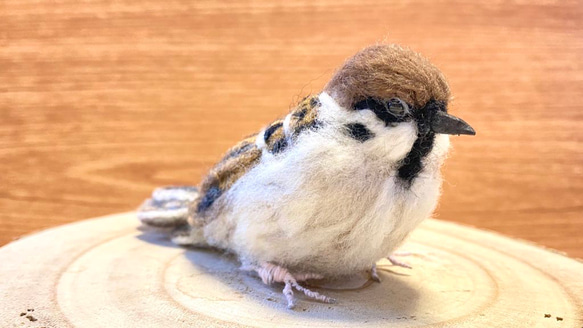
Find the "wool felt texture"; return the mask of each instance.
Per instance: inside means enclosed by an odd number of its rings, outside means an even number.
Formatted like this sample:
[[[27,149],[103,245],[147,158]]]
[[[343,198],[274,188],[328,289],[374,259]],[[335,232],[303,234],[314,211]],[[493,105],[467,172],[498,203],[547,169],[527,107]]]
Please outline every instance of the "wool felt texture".
[[[356,103],[354,106],[354,110],[370,110],[374,112],[376,116],[388,126],[396,123],[405,121],[407,117],[405,115],[409,106],[396,99],[392,99],[387,102],[381,101],[370,97]],[[396,101],[400,108],[400,111],[392,110]]]
[[[348,60],[336,73],[326,86],[324,90],[334,97],[342,107],[351,108],[357,102],[372,96],[378,99],[389,99],[395,97],[415,106],[422,107],[431,99],[445,102],[449,100],[450,93],[448,85],[442,73],[426,59],[416,52],[397,45],[385,45],[381,44],[366,48]]]
[[[350,123],[345,125],[347,129],[348,134],[353,138],[361,142],[364,142],[374,137],[374,133],[373,133],[364,125],[360,123]]]
[[[279,126],[279,119],[258,134],[245,140],[229,151],[223,160],[212,171],[215,184],[227,186],[214,201],[204,213],[190,212],[191,237],[187,237],[182,226],[178,243],[183,244],[207,245],[225,249],[238,254],[244,263],[277,263],[296,272],[314,272],[328,276],[350,273],[370,267],[375,261],[389,254],[421,220],[429,216],[437,201],[440,183],[439,168],[447,151],[449,142],[446,134],[436,137],[437,147],[423,159],[428,172],[410,185],[403,186],[397,172],[417,140],[417,124],[412,120],[388,127],[370,110],[350,110],[340,107],[331,96],[324,92],[317,96],[319,107],[309,107],[310,101],[306,99],[288,115],[292,117],[308,104],[308,109],[318,112],[310,119],[290,120],[290,131],[302,130],[290,134],[290,147],[282,153],[272,153],[265,139],[265,131],[274,125]],[[376,136],[364,143],[346,134],[346,125],[357,122]],[[224,176],[229,172],[238,177],[237,181],[214,179]],[[248,160],[250,151],[261,153],[251,165]],[[238,157],[245,166],[232,168]],[[201,193],[198,199],[200,204],[210,197]],[[313,121],[319,121],[316,128],[305,129],[303,125],[314,126]],[[389,234],[375,234],[374,231],[389,231]],[[261,151],[257,145],[258,139],[263,141]],[[254,138],[256,142],[253,147],[248,146]]]
[[[257,134],[251,135],[229,150],[223,158],[210,172],[202,183],[200,200],[196,206],[196,215],[207,218],[206,212],[223,193],[227,190],[246,172],[260,161],[263,149],[272,154],[277,154],[285,150],[289,142],[296,138],[303,131],[316,128],[317,110],[320,104],[316,96],[308,96],[302,100],[294,110],[287,116],[291,119],[275,121]],[[284,128],[285,122],[288,128]],[[197,220],[196,216],[193,220]]]
[[[265,281],[283,281],[290,293],[292,282],[313,274],[324,277],[333,277],[351,274],[372,268],[376,261],[391,254],[420,222],[431,215],[439,198],[441,182],[440,170],[449,148],[449,135],[432,131],[436,111],[446,112],[449,95],[449,88],[442,74],[419,54],[396,45],[375,45],[364,49],[348,60],[335,74],[322,92],[305,98],[286,116],[273,122],[257,133],[246,138],[229,150],[204,179],[197,191],[177,192],[163,199],[159,191],[139,212],[145,225],[166,227],[175,222],[176,228],[172,235],[175,242],[182,245],[212,246],[236,254],[244,267],[253,268]],[[186,225],[184,218],[184,204],[188,204]],[[166,208],[172,213],[161,215]]]
[[[144,224],[158,228],[173,228],[185,225],[190,212],[189,208],[191,204],[197,200],[199,194],[197,187],[185,186],[172,186],[168,187],[156,188],[152,194],[152,198],[146,200],[140,207],[138,211],[138,217]]]

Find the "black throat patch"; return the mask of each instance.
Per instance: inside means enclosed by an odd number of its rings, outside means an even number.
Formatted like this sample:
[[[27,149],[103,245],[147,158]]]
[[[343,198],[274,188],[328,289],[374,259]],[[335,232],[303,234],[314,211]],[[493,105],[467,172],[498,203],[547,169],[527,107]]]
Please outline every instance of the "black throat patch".
[[[398,177],[409,186],[423,169],[423,160],[429,153],[432,149],[435,141],[435,133],[432,131],[430,126],[434,113],[438,111],[445,111],[446,109],[445,103],[438,101],[430,100],[425,107],[414,111],[414,118],[417,123],[417,127],[418,131],[417,138],[407,156],[401,161],[401,165],[398,169]]]
[[[423,169],[423,165],[422,161],[429,153],[432,150],[435,138],[435,133],[431,132],[429,133],[418,137],[414,143],[412,149],[402,161],[401,165],[398,169],[398,177],[409,185],[410,185]]]

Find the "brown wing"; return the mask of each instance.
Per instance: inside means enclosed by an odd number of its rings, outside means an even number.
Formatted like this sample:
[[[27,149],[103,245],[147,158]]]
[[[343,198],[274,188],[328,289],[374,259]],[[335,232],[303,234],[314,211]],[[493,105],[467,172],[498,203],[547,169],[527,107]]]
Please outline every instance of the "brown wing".
[[[276,120],[263,130],[262,133],[251,135],[229,150],[220,162],[215,165],[204,179],[200,188],[200,195],[194,209],[198,218],[193,218],[194,223],[201,224],[212,218],[207,217],[216,200],[220,198],[235,182],[259,162],[264,149],[274,154],[282,153],[287,149],[290,143],[303,131],[317,127],[317,111],[320,106],[317,96],[307,96],[290,112],[289,127],[289,135],[285,135],[284,120]],[[256,143],[258,136],[263,137],[264,143]]]

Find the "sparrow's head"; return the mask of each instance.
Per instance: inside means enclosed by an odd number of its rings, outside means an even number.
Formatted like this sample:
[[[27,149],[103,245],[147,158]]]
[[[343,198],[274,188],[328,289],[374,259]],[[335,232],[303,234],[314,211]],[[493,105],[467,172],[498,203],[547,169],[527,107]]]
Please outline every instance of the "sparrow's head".
[[[400,123],[415,120],[418,124],[418,133],[423,134],[431,132],[445,134],[467,134],[474,135],[475,131],[464,121],[451,115],[447,114],[447,106],[450,95],[449,88],[445,79],[441,72],[426,59],[417,53],[396,45],[375,45],[364,49],[351,58],[339,69],[324,89],[341,107],[350,110],[371,110],[388,126],[395,126]]]
[[[380,155],[398,168],[398,176],[409,183],[428,165],[437,171],[446,155],[449,144],[448,134],[465,134],[474,135],[475,131],[464,121],[447,113],[447,106],[450,95],[449,88],[442,73],[426,59],[413,51],[394,45],[376,45],[364,49],[348,60],[335,74],[324,90],[326,97],[330,97],[340,107],[341,111],[328,116],[330,121],[342,124],[349,136],[363,143],[363,147],[359,148],[374,156]]]

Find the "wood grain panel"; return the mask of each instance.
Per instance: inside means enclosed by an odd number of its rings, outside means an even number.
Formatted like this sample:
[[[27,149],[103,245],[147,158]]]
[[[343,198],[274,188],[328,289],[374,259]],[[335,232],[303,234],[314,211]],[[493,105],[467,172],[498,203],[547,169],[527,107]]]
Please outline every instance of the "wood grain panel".
[[[367,272],[337,280],[305,281],[311,288],[338,300],[335,304],[321,303],[296,292],[297,302],[293,310],[287,307],[281,284],[264,285],[255,274],[238,270],[240,264],[234,258],[211,250],[176,247],[163,234],[139,231],[134,211],[90,220],[49,230],[0,248],[0,287],[3,295],[0,299],[0,327],[103,327],[105,321],[109,327],[317,327],[476,327],[580,327],[583,323],[583,286],[580,281],[583,262],[493,233],[436,220],[425,220],[402,248],[412,253],[406,259],[414,269],[392,266],[387,259],[377,262],[381,283],[373,282]]]
[[[451,110],[472,124],[479,134],[473,138],[454,138],[454,150],[445,168],[444,195],[436,217],[498,231],[583,257],[583,136],[582,124],[583,7],[579,1],[338,1],[143,1],[3,0],[0,9],[0,245],[30,231],[95,216],[133,209],[157,185],[198,182],[206,171],[232,143],[286,112],[299,97],[319,90],[342,60],[365,45],[384,40],[408,45],[429,57],[448,76],[455,98]]]

